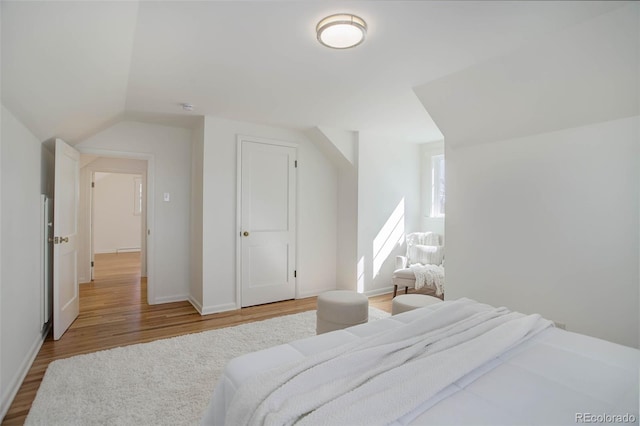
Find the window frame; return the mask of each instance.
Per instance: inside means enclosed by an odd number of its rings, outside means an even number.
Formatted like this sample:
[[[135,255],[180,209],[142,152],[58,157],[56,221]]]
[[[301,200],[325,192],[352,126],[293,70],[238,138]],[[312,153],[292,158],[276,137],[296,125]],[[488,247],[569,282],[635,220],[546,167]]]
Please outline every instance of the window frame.
[[[445,164],[444,152],[441,154],[436,154],[431,156],[431,200],[430,217],[437,218],[445,218],[446,195]]]
[[[434,226],[440,226],[433,223],[444,222],[445,215],[432,215],[437,212],[432,210],[432,205],[434,200],[433,187],[433,157],[444,156],[445,166],[446,160],[444,140],[425,143],[420,145],[420,189],[422,226],[426,229],[430,229]],[[445,182],[445,191],[446,189],[446,180]]]

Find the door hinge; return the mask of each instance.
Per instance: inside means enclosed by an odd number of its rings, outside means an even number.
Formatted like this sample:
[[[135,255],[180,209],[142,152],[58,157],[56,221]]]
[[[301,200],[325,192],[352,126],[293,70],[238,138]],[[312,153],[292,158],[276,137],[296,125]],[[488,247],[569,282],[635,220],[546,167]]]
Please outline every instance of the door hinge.
[[[294,162],[294,167],[297,168],[298,166],[298,162],[296,159]]]
[[[294,278],[297,277],[297,270],[294,270]]]
[[[95,186],[95,182],[91,182],[91,188],[94,188]]]
[[[91,261],[91,267],[94,267],[94,261]]]

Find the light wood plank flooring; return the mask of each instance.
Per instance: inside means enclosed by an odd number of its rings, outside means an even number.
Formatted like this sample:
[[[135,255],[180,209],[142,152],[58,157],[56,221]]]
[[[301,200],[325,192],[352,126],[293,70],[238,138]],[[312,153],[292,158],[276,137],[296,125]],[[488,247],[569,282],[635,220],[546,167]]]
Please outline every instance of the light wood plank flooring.
[[[121,253],[96,256],[95,281],[80,285],[80,315],[59,341],[53,341],[50,333],[46,340],[1,425],[20,425],[24,422],[49,363],[56,360],[86,353],[186,334],[236,325],[316,309],[316,297],[274,303],[201,317],[188,301],[156,305],[147,305],[146,279],[140,277],[139,253]],[[391,294],[370,298],[370,305],[386,311],[391,312]]]

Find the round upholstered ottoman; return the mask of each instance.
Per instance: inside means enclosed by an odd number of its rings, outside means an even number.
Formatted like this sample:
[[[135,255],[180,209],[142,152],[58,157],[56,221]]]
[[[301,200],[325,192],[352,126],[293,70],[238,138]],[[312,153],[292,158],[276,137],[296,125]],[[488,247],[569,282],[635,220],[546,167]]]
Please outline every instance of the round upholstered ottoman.
[[[317,299],[317,322],[316,333],[320,334],[368,322],[368,298],[364,295],[353,291],[339,290],[335,291],[330,291],[320,294]]]
[[[441,302],[442,300],[436,297],[420,294],[406,294],[404,295],[400,295],[394,298],[392,302],[392,315],[395,315],[404,312]]]

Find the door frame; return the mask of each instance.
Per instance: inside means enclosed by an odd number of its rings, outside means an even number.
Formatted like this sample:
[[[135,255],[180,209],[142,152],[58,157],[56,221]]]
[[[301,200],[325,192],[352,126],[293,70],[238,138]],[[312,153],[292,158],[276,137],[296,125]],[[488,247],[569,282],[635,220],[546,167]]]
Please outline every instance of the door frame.
[[[238,310],[242,307],[242,204],[242,142],[248,142],[294,148],[298,150],[299,144],[272,139],[238,134],[236,138],[237,142],[237,176],[236,180],[237,184],[236,202],[236,230],[235,234],[236,242],[236,306]],[[294,239],[296,246],[294,257],[294,262],[297,266],[298,252],[298,224],[299,220],[298,215],[298,198],[299,185],[296,185],[296,201],[294,207],[296,214],[296,231]],[[295,299],[299,298],[298,280],[294,278],[295,284]],[[296,182],[298,178],[296,172]]]
[[[155,245],[154,241],[155,213],[155,206],[153,200],[155,176],[154,177],[155,163],[155,158],[153,154],[99,149],[84,147],[76,147],[81,154],[93,155],[101,157],[105,157],[122,159],[147,160],[146,183],[146,229],[144,233],[146,237],[147,289],[147,304],[155,304]],[[115,172],[130,173],[122,170],[114,171],[105,169],[106,172]],[[133,172],[135,175],[139,172]]]

